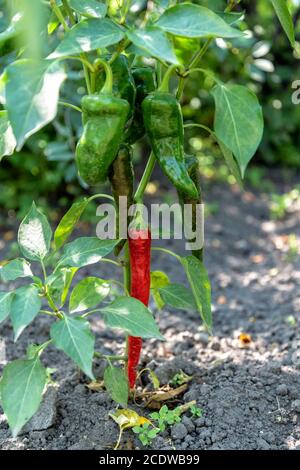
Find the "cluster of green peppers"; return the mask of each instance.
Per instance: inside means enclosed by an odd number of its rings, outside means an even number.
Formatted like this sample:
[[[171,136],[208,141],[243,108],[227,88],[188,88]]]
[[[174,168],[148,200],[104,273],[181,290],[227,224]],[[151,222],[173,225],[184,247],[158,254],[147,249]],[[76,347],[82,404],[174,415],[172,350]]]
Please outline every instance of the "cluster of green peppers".
[[[101,59],[96,59],[94,66],[96,71],[94,87],[96,92],[82,98],[83,124],[83,132],[76,149],[76,160],[80,176],[89,185],[95,185],[110,179],[117,209],[119,205],[119,196],[127,196],[129,207],[133,202],[133,171],[131,157],[131,146],[147,133],[154,154],[162,170],[176,188],[181,202],[192,204],[195,208],[201,201],[201,197],[197,177],[195,160],[185,159],[184,148],[184,132],[181,108],[175,96],[168,91],[168,83],[172,70],[166,74],[161,87],[157,89],[156,78],[153,67],[145,66],[131,68],[127,57],[121,53],[113,62],[111,66]],[[200,250],[195,255],[201,259],[202,254]]]

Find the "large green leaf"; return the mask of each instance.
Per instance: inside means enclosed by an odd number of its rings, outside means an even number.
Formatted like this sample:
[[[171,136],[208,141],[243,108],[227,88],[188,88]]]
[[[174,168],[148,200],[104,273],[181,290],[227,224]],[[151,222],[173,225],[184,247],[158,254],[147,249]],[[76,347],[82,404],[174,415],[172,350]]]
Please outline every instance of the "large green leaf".
[[[139,29],[127,31],[127,36],[130,41],[136,46],[140,49],[144,51],[154,57],[165,61],[174,64],[178,64],[178,60],[175,54],[172,43],[168,37],[166,33],[159,28],[153,26],[143,29]]]
[[[2,267],[0,267],[0,277],[4,282],[11,281],[12,281],[18,278],[29,277],[33,276],[32,272],[30,268],[30,264],[24,259],[20,258],[18,258],[9,262]]]
[[[98,18],[103,18],[106,14],[107,10],[107,6],[103,3],[99,3],[99,1],[95,0],[84,0],[86,1],[78,0],[69,0],[69,4],[73,10],[82,15],[82,16]]]
[[[0,384],[0,388],[1,404],[14,437],[16,436],[25,424],[35,413],[38,409],[42,399],[42,394],[47,381],[47,374],[46,370],[41,363],[39,357],[37,356],[29,360],[16,360],[7,365],[4,369],[2,378]]]
[[[52,235],[52,231],[47,219],[36,207],[34,201],[30,210],[21,223],[18,232],[18,244],[23,255],[28,259],[34,261],[39,261],[43,259],[49,251]]]
[[[64,315],[63,319],[55,323],[51,327],[50,334],[56,347],[62,350],[81,368],[84,373],[92,379],[94,379],[92,368],[92,364],[93,360],[95,339],[91,332],[89,324],[86,320],[79,318],[74,318]]]
[[[0,163],[3,156],[7,156],[12,155],[15,149],[16,145],[16,140],[13,133],[8,117],[7,111],[3,110],[1,111],[0,112]]]
[[[58,249],[68,240],[88,203],[88,199],[83,199],[74,203],[63,217],[58,225],[54,234],[54,240],[56,248]]]
[[[263,136],[263,127],[264,127],[262,110],[255,94],[247,88],[243,86],[231,84],[217,84],[212,91],[216,107],[214,128],[217,138],[227,146],[233,153],[239,165],[242,176],[244,176],[247,165],[255,153]]]
[[[81,312],[93,307],[97,305],[109,294],[110,288],[110,284],[106,281],[96,277],[87,277],[79,282],[74,288],[71,294],[69,304],[69,309],[70,313]]]
[[[47,61],[36,62],[28,59],[24,59],[11,63],[6,69],[6,86],[5,91],[6,103],[6,107],[13,132],[17,142],[17,150],[20,150],[26,139],[47,124],[53,120],[56,115],[60,87],[66,76],[60,64]]]
[[[272,3],[276,13],[283,28],[293,48],[295,45],[295,35],[293,21],[291,14],[288,7],[287,2],[286,0],[271,0]]]
[[[104,383],[107,390],[115,402],[120,404],[126,408],[128,401],[128,381],[124,369],[118,368],[110,365],[105,369],[104,376]]]
[[[156,23],[156,25],[173,35],[187,37],[195,37],[199,38],[204,37],[212,37],[233,38],[243,36],[243,33],[227,24],[224,20],[211,10],[202,6],[189,3],[185,3],[171,7],[166,10]]]
[[[92,18],[80,22],[67,32],[64,38],[53,53],[48,56],[48,59],[53,59],[74,54],[79,54],[83,52],[87,52],[106,47],[117,43],[123,39],[124,33],[120,27],[108,19],[100,19]]]
[[[99,310],[103,315],[106,326],[113,328],[119,328],[134,336],[145,338],[156,338],[162,340],[165,338],[160,334],[159,330],[151,313],[148,308],[146,308],[144,304],[136,299],[131,297],[119,297],[106,307],[99,309]]]
[[[92,264],[96,263],[101,260],[101,258],[109,254],[113,249],[118,242],[118,240],[101,240],[95,237],[81,237],[67,244],[64,248],[63,254],[58,266],[63,267],[61,266],[81,267]]]
[[[211,330],[212,325],[211,302],[211,290],[209,278],[206,270],[202,262],[193,256],[188,256],[180,259],[184,268],[192,290],[197,308],[206,327]]]
[[[27,285],[29,286],[24,286],[17,289],[13,298],[11,306],[11,314],[10,314],[15,336],[15,342],[23,331],[33,320],[39,312],[41,305],[41,300],[38,289],[32,285]]]
[[[171,284],[159,289],[160,294],[164,303],[175,308],[189,311],[192,310],[197,310],[197,306],[194,300],[192,292],[184,286],[179,284]]]
[[[10,314],[11,309],[11,305],[14,294],[14,292],[5,292],[1,291],[0,294],[0,323],[6,319]]]

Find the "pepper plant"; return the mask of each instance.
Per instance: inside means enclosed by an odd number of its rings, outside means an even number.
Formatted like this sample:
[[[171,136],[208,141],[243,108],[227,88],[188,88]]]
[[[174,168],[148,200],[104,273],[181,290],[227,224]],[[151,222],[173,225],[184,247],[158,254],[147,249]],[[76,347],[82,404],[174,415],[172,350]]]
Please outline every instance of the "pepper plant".
[[[150,273],[151,231],[138,210],[128,215],[129,229],[125,236],[118,231],[114,238],[84,237],[68,240],[90,200],[108,198],[119,208],[121,197],[127,197],[127,209],[134,203],[141,204],[155,164],[159,165],[165,175],[176,189],[180,203],[192,207],[192,226],[196,228],[196,213],[202,199],[195,156],[186,155],[184,149],[184,128],[196,125],[201,132],[208,132],[217,142],[230,170],[240,186],[249,161],[255,153],[263,133],[262,109],[253,91],[236,83],[223,83],[221,78],[205,66],[205,54],[210,47],[217,47],[215,40],[219,38],[237,47],[247,34],[244,9],[248,3],[237,0],[222,0],[190,2],[159,0],[153,2],[122,0],[101,1],[95,0],[14,0],[9,3],[13,10],[10,26],[0,34],[0,44],[5,45],[12,58],[2,72],[0,83],[0,95],[3,108],[0,112],[0,157],[12,155],[22,149],[27,139],[54,119],[60,106],[69,107],[74,115],[82,115],[82,131],[78,136],[75,157],[80,184],[87,190],[87,197],[75,202],[62,219],[53,234],[47,219],[34,203],[20,226],[18,234],[20,257],[5,263],[0,271],[3,288],[0,293],[0,320],[11,319],[15,341],[38,314],[50,316],[49,340],[42,344],[29,346],[25,358],[14,360],[5,367],[0,384],[1,404],[14,437],[38,409],[49,378],[42,359],[50,345],[62,350],[90,379],[94,379],[93,360],[96,355],[108,361],[104,376],[105,385],[115,401],[125,407],[134,390],[143,339],[164,340],[148,307],[150,291],[160,309],[166,304],[183,309],[197,309],[207,329],[212,328],[210,283],[203,262],[203,248],[196,249],[184,257],[163,248],[158,248],[170,254],[186,273],[190,287],[173,284],[163,272]],[[181,107],[186,82],[197,74],[205,77],[215,104],[214,128],[210,129],[199,123],[184,122]],[[95,339],[89,324],[91,315],[101,315],[107,327],[120,329],[127,337],[123,355],[106,356],[94,348]],[[77,271],[88,265],[94,265],[97,275],[105,262],[124,272],[124,284],[92,276],[76,281]],[[142,139],[149,143],[149,157],[140,180],[134,182],[134,167],[132,161],[132,147]],[[292,46],[295,42],[292,19],[285,0],[270,0],[270,8],[274,8]],[[85,91],[81,100],[82,86],[71,102],[65,99],[65,82],[72,79],[72,71],[82,66]],[[112,194],[98,194],[97,187],[104,182],[111,184]],[[5,282],[23,279],[22,285],[10,291],[5,287]],[[117,294],[114,285],[121,287]],[[114,251],[116,258],[108,257]]]

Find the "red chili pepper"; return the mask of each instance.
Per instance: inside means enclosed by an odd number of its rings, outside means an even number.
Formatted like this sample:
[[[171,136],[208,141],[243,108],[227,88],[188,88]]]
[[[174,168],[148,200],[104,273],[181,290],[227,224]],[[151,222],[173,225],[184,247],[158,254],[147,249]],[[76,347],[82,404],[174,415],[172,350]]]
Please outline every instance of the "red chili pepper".
[[[135,298],[141,301],[144,305],[148,306],[150,291],[150,273],[151,251],[151,234],[149,229],[142,228],[140,229],[133,229],[129,231],[129,236],[128,240],[129,246],[131,273],[131,286],[130,295]],[[137,367],[139,363],[140,356],[142,345],[142,338],[129,336],[128,339],[128,377],[130,389],[134,388],[137,374]]]

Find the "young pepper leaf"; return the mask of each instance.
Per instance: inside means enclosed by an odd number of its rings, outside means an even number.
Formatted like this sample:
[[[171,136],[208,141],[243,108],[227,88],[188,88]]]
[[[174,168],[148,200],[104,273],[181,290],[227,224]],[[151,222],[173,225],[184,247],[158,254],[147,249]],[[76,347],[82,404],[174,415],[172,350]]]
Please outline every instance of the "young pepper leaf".
[[[294,29],[293,20],[287,4],[287,0],[271,0],[272,3],[277,16],[290,42],[293,48],[295,45],[295,33]]]
[[[88,199],[84,199],[74,203],[63,217],[58,225],[54,234],[54,240],[56,249],[62,248],[61,247],[68,239],[72,233],[75,227],[86,207],[88,203]]]
[[[5,88],[6,108],[12,129],[17,142],[17,151],[21,149],[26,139],[47,124],[53,120],[56,115],[59,92],[60,87],[66,77],[61,65],[56,62],[42,61],[36,61],[28,59],[23,59],[11,63],[6,69],[6,84]]]
[[[30,210],[21,223],[18,232],[18,243],[21,251],[26,258],[33,261],[41,261],[45,257],[49,250],[52,236],[52,231],[46,216],[37,209],[34,201]]]
[[[147,338],[156,338],[164,341],[164,337],[160,334],[159,330],[151,313],[142,302],[134,298],[125,296],[123,297],[119,297],[106,307],[99,309],[99,312],[103,314],[106,326],[113,328],[119,328],[125,331],[132,336]]]
[[[75,267],[79,268],[85,266],[96,263],[101,260],[101,258],[109,254],[113,249],[118,242],[118,240],[101,240],[95,237],[80,237],[69,243],[65,246],[63,252],[62,257],[58,264],[59,267],[66,266]]]
[[[0,277],[4,282],[16,280],[18,278],[28,277],[32,277],[34,275],[33,274],[30,268],[30,265],[25,259],[19,258],[9,261],[9,262],[0,268]]]
[[[242,177],[244,177],[246,167],[256,151],[262,138],[264,125],[263,118],[262,109],[255,94],[250,90],[243,86],[231,84],[217,84],[212,91],[216,107],[214,127],[217,138],[227,146],[233,153],[237,161],[241,171]]]
[[[149,54],[154,57],[165,61],[172,64],[178,64],[179,62],[174,52],[173,45],[165,32],[158,28],[154,26],[150,26],[144,29],[140,29],[130,30],[126,33],[128,38],[135,46]]]
[[[11,312],[10,314],[16,341],[19,337],[23,331],[33,320],[39,312],[41,305],[41,300],[38,289],[32,285],[28,285],[16,289],[15,294],[12,300],[11,308]]]
[[[70,313],[81,312],[90,308],[94,307],[102,301],[109,294],[110,288],[110,284],[106,281],[96,277],[87,277],[79,282],[74,288],[71,294],[69,304],[69,309]]]
[[[42,394],[47,381],[47,374],[46,370],[41,363],[38,355],[30,360],[16,360],[7,365],[4,369],[0,385],[1,405],[7,418],[10,427],[14,438],[19,432],[25,424],[35,413],[38,409],[42,399]]]
[[[211,290],[210,283],[207,272],[202,262],[193,256],[187,256],[180,259],[184,268],[191,287],[198,310],[204,323],[210,332],[212,325],[211,302]]]
[[[126,408],[128,401],[128,390],[129,392],[128,384],[128,380],[126,375],[124,369],[118,368],[110,365],[105,369],[104,376],[104,383],[107,390],[111,396],[114,401],[120,404]]]
[[[65,352],[82,370],[87,376],[94,380],[94,376],[92,370],[92,364],[93,360],[95,339],[91,332],[89,324],[86,320],[79,318],[72,318],[66,315],[64,315],[63,319],[59,320],[51,326],[50,335],[53,340],[55,346]]]

